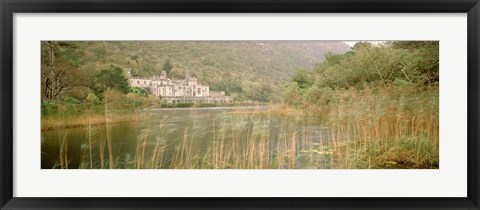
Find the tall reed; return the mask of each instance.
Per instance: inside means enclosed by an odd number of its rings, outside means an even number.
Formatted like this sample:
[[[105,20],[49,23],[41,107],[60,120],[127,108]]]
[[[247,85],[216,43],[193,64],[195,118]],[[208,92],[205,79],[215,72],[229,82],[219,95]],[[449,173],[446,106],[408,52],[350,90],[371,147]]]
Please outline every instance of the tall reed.
[[[89,123],[86,127],[85,143],[83,147],[81,156],[87,164],[82,168],[126,168],[149,169],[165,168],[184,169],[314,169],[386,168],[439,168],[439,123],[438,88],[421,89],[388,87],[377,89],[365,88],[361,90],[354,89],[338,92],[335,100],[320,111],[315,109],[299,110],[282,107],[274,107],[265,110],[239,111],[231,111],[207,117],[194,115],[190,116],[188,122],[177,122],[175,118],[164,116],[155,116],[154,126],[148,121],[137,123],[139,128],[134,151],[126,152],[120,157],[121,150],[115,146],[111,133],[112,124],[106,123],[102,133],[100,127]],[[68,149],[68,137],[66,133],[59,140],[59,156],[60,168],[69,168]],[[107,102],[105,108],[105,121],[109,122],[109,118],[114,116],[109,112]],[[99,155],[93,155],[96,149]]]

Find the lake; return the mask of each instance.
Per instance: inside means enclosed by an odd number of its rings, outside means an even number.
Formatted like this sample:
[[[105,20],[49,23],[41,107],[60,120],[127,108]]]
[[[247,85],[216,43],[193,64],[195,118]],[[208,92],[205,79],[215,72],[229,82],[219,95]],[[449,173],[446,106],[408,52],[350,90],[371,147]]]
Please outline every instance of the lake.
[[[329,128],[318,118],[306,115],[278,112],[274,112],[265,107],[248,106],[244,107],[175,108],[141,110],[135,111],[139,115],[143,115],[142,120],[114,123],[109,123],[102,125],[57,129],[42,131],[41,162],[42,169],[55,169],[62,168],[75,169],[79,168],[84,169],[204,169],[278,169],[338,168],[341,163],[334,157],[331,145],[339,146],[342,142],[331,142],[333,137]]]

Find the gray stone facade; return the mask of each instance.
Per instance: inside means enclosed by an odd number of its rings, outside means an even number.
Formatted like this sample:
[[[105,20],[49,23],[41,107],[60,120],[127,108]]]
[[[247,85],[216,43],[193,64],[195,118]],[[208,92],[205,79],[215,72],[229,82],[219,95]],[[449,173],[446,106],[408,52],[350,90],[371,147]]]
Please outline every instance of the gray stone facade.
[[[230,96],[226,96],[224,91],[217,92],[215,91],[210,91],[209,86],[200,83],[197,78],[186,73],[184,80],[175,80],[168,78],[166,72],[162,71],[160,76],[154,76],[149,78],[131,77],[129,81],[130,86],[143,88],[149,91],[154,95],[168,102],[196,102],[201,103],[224,102],[229,102],[233,100]],[[128,73],[130,77],[130,71]]]

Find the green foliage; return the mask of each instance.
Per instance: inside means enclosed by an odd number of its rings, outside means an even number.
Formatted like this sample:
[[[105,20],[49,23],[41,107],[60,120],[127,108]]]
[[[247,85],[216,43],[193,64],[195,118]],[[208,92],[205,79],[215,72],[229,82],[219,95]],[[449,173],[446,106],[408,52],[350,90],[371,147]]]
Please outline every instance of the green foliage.
[[[84,100],[91,92],[92,94],[92,90],[90,90],[90,88],[83,86],[76,86],[72,88],[70,88],[67,92],[66,90],[64,95],[67,97],[72,97],[79,100]]]
[[[103,48],[103,47],[100,47],[96,48],[92,49],[92,50],[95,54],[96,57],[101,58],[105,58],[107,56],[107,52],[106,49]]]
[[[80,104],[81,102],[81,101],[75,98],[71,97],[67,97],[64,101],[70,104]]]
[[[401,78],[396,78],[393,82],[394,85],[400,87],[409,87],[415,85],[412,82]]]
[[[173,67],[170,61],[170,59],[169,59],[163,64],[162,69],[164,72],[165,70],[167,74],[169,74]]]
[[[234,79],[230,77],[226,76],[223,80],[216,81],[212,84],[210,86],[210,90],[217,91],[225,91],[225,94],[228,95],[232,95],[232,93],[242,93],[243,91],[242,85],[240,80],[238,79]]]
[[[194,103],[188,102],[180,102],[176,103],[162,103],[161,107],[172,108],[184,108],[193,107]]]
[[[427,48],[433,46],[438,46],[440,42],[436,41],[394,41],[390,43],[393,48],[398,49],[405,49],[414,51],[417,50]]]
[[[114,89],[119,91],[123,93],[127,93],[129,89],[128,83],[128,79],[124,76],[123,75],[123,70],[118,67],[112,65],[109,69],[104,69],[97,73],[94,78],[94,82],[91,88],[96,93],[94,94],[99,95],[103,93],[107,90],[110,89]]]
[[[265,102],[269,102],[270,100],[270,96],[272,92],[272,91],[271,87],[267,85],[263,85],[260,89],[259,94],[257,99],[259,99],[256,101]]]
[[[130,108],[129,100],[129,96],[126,94],[115,89],[109,89],[104,92],[103,93],[102,104],[103,104],[112,108],[116,108],[120,109],[125,108]]]
[[[322,105],[329,104],[335,97],[335,92],[332,88],[328,87],[321,87],[315,86],[313,87],[308,89],[304,94],[304,99],[307,103],[308,104]]]
[[[296,69],[307,68],[313,68],[315,64],[322,61],[326,52],[342,53],[349,50],[349,46],[341,42],[310,42],[306,43],[296,42],[236,42],[170,41],[86,41],[76,42],[61,42],[75,47],[65,47],[58,56],[82,70],[83,76],[75,76],[76,80],[82,83],[82,86],[90,87],[100,97],[103,90],[102,85],[93,80],[100,70],[109,68],[110,64],[122,69],[132,69],[131,76],[146,77],[160,74],[162,70],[168,71],[169,76],[182,79],[186,70],[197,77],[202,84],[209,85],[212,91],[225,91],[227,95],[234,95],[245,101],[256,100],[265,91],[260,91],[261,84],[265,84],[272,88],[270,99],[280,98],[284,84],[288,82]],[[42,42],[42,51],[48,52],[46,42]],[[42,56],[43,60],[48,56]],[[94,86],[98,86],[95,91]],[[68,92],[66,96],[71,96]]]
[[[253,101],[262,102],[270,102],[273,90],[272,89],[268,84],[255,84],[255,85],[252,90],[250,90],[246,93],[245,97]]]
[[[302,92],[296,82],[292,82],[286,86],[284,93],[284,103],[286,103],[288,105],[297,107],[303,105],[302,101]]]
[[[292,82],[287,86],[284,96],[284,102],[290,105],[304,107],[307,105],[314,106],[322,106],[337,101],[336,98],[341,97],[342,93],[351,89],[356,89],[360,90],[366,87],[382,88],[386,88],[390,86],[403,87],[410,87],[417,86],[420,88],[431,86],[438,86],[439,76],[439,71],[438,42],[420,42],[391,42],[375,46],[367,42],[359,42],[353,47],[353,51],[341,55],[331,54],[326,54],[326,60],[315,67],[313,72],[306,70],[300,70],[295,73],[292,78]]]
[[[303,89],[308,88],[314,83],[314,79],[315,79],[312,71],[302,69],[296,71],[292,78],[292,82],[296,82],[299,88]]]
[[[57,104],[55,100],[42,100],[41,103],[41,110],[43,115],[48,114],[55,113],[57,110]]]
[[[354,51],[361,50],[359,49],[366,48],[372,48],[372,44],[369,42],[357,42],[352,49]]]
[[[127,92],[132,93],[134,93],[138,95],[147,96],[148,94],[144,89],[136,87],[129,87],[129,91]]]
[[[134,108],[141,107],[142,105],[147,103],[147,98],[143,95],[138,94],[134,93],[128,93],[127,96],[128,100],[124,101],[124,103],[131,107],[129,108]]]
[[[100,100],[98,96],[97,96],[93,93],[89,93],[87,97],[86,98],[86,102],[92,105],[96,105],[100,104]]]
[[[77,77],[81,76],[79,73],[77,68],[70,61],[66,60],[61,56],[61,52],[74,47],[68,43],[64,42],[52,41],[46,41],[41,43],[41,91],[42,99],[50,100],[54,100],[60,98],[65,92],[67,90],[73,87],[78,84]]]

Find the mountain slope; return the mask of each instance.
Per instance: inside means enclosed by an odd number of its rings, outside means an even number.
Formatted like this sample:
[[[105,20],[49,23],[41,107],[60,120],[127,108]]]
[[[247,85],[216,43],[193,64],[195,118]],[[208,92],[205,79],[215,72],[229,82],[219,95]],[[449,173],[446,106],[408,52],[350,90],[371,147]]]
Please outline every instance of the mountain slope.
[[[169,59],[173,66],[169,76],[180,78],[188,71],[192,75],[197,76],[202,83],[210,85],[212,90],[225,90],[229,93],[245,99],[258,99],[265,96],[261,95],[262,91],[272,92],[273,98],[278,97],[281,93],[283,86],[297,69],[306,68],[311,69],[315,64],[324,60],[324,54],[328,52],[337,53],[343,53],[349,50],[349,46],[342,42],[288,42],[254,41],[103,41],[99,42],[84,41],[80,42],[70,42],[77,46],[73,49],[67,49],[62,52],[62,56],[85,71],[90,71],[90,75],[103,68],[114,65],[124,69],[132,69],[133,76],[148,76],[159,75],[164,63]]]

